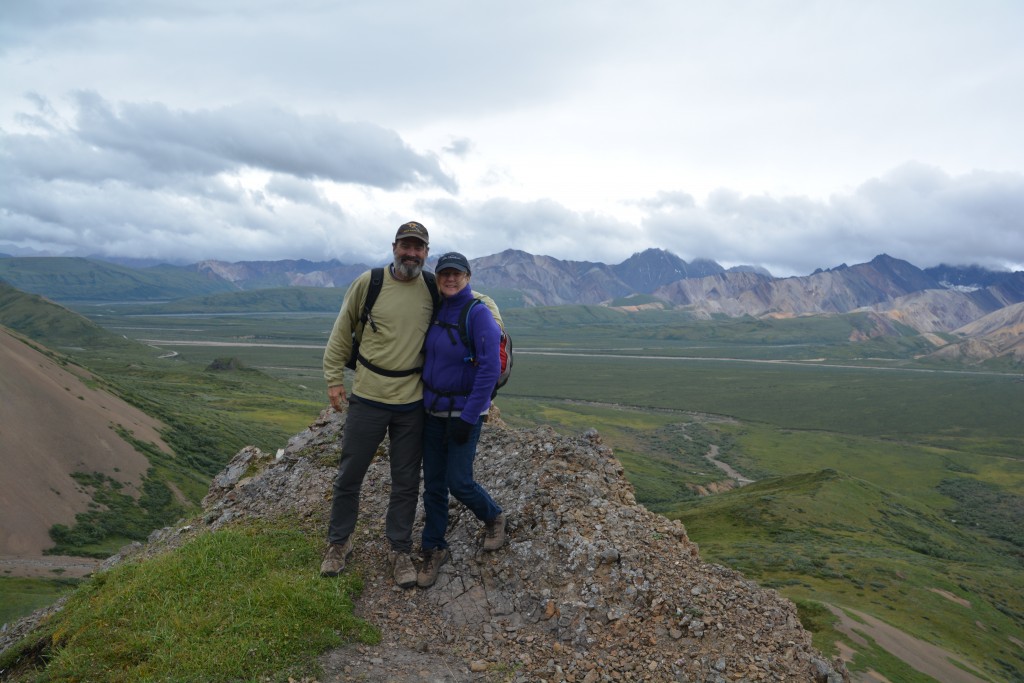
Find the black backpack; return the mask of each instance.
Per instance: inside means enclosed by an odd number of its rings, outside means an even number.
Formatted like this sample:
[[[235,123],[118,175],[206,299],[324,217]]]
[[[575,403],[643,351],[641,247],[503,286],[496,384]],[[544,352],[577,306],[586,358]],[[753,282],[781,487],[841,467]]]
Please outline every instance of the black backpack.
[[[359,346],[362,332],[368,323],[376,333],[377,329],[370,312],[383,286],[384,271],[383,267],[372,268],[369,287],[360,316],[361,327],[352,331],[352,350],[348,361],[344,367],[355,370],[357,361],[365,367],[375,373],[390,377],[402,377],[422,372],[422,367],[403,370],[387,370],[373,364],[359,353]],[[437,287],[435,274],[422,270],[422,276],[431,296],[435,316],[440,304],[440,295]]]

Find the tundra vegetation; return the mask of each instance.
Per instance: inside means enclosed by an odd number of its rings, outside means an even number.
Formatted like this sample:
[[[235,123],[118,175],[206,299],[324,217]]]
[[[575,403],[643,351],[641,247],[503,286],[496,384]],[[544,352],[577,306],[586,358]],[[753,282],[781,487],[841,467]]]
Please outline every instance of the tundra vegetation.
[[[850,637],[838,631],[826,605],[851,606],[954,653],[999,680],[1024,680],[1024,465],[1023,368],[1005,359],[971,367],[928,359],[933,345],[907,328],[904,335],[851,342],[870,326],[859,314],[781,320],[733,319],[696,320],[679,311],[623,312],[594,305],[502,310],[517,351],[513,376],[496,401],[512,426],[550,425],[568,434],[596,428],[622,462],[642,504],[683,523],[705,559],[730,566],[795,600],[818,648],[829,654]],[[98,374],[105,386],[170,425],[168,439],[185,460],[169,463],[150,451],[152,488],[170,481],[197,505],[209,478],[242,446],[251,443],[271,452],[311,421],[327,403],[320,370],[321,353],[342,294],[282,311],[273,301],[280,290],[268,290],[231,310],[232,296],[159,305],[76,305],[76,309],[107,333],[88,346],[55,336],[52,328],[36,334],[37,341]],[[135,534],[112,519],[106,537],[96,538],[96,520],[84,519],[54,533],[63,550],[108,553]],[[876,670],[894,680],[925,680],[876,645],[860,646],[851,670]],[[754,482],[735,487],[709,455]],[[135,521],[127,510],[107,505],[104,514]],[[117,493],[97,480],[97,496]],[[168,517],[152,515],[156,527]]]

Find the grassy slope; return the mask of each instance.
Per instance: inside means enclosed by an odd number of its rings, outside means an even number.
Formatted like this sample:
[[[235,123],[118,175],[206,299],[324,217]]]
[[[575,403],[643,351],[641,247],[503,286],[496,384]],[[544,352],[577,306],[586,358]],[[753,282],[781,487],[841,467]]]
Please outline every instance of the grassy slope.
[[[352,572],[334,581],[324,581],[308,570],[317,560],[321,536],[299,528],[294,519],[277,523],[228,529],[198,536],[178,549],[145,562],[127,561],[87,582],[71,596],[63,610],[43,624],[43,630],[10,650],[0,662],[0,671],[20,676],[19,680],[52,681],[139,681],[192,680],[196,681],[291,680],[317,674],[317,655],[347,642],[378,642],[379,634],[371,625],[352,615],[352,598],[362,589],[359,577]]]
[[[66,593],[80,582],[74,579],[50,578],[43,579],[0,576],[0,595],[4,596],[0,604],[0,624],[9,623],[40,608],[51,604],[62,595]]]
[[[100,347],[114,351],[130,348],[135,344],[72,312],[66,308],[37,295],[26,293],[0,281],[0,323],[50,348],[95,348]]]
[[[107,556],[129,540],[142,540],[152,530],[178,518],[183,511],[170,492],[182,493],[194,507],[206,492],[209,479],[242,447],[252,444],[271,451],[283,445],[290,436],[307,426],[323,405],[312,393],[253,370],[218,372],[206,370],[208,363],[195,363],[177,358],[158,358],[158,351],[115,334],[54,303],[0,284],[0,323],[36,340],[42,347],[63,349],[68,355],[53,354],[62,362],[73,362],[89,369],[99,387],[124,399],[169,425],[162,438],[176,451],[173,458],[142,442],[135,447],[148,457],[151,467],[141,500],[135,502],[100,481],[83,481],[101,506],[80,516],[70,529],[55,529],[61,552]]]
[[[1006,635],[1019,633],[1023,611],[1021,567],[1004,548],[963,531],[917,501],[832,469],[816,472],[769,479],[725,495],[704,499],[674,513],[700,543],[704,556],[736,568],[760,582],[781,588],[787,595],[861,609],[874,614],[912,635],[959,653],[979,664],[1001,661],[1021,663]],[[945,591],[970,605],[954,602],[935,591]]]
[[[137,300],[142,301],[174,298],[235,289],[232,284],[224,280],[211,278],[187,269],[168,266],[146,269],[138,269],[82,258],[56,257],[0,258],[0,279],[25,292],[37,293],[58,301],[77,301],[100,300],[114,301]]]

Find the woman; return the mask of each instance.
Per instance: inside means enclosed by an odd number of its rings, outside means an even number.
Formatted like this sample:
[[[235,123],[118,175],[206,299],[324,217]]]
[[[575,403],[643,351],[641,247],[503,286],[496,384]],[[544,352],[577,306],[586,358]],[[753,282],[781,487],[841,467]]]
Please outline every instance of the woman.
[[[451,252],[440,256],[435,269],[438,287],[443,299],[435,321],[427,331],[423,375],[425,416],[423,462],[425,522],[422,537],[424,562],[417,576],[417,584],[424,588],[434,585],[440,568],[450,557],[445,536],[448,523],[449,492],[485,524],[484,550],[491,551],[501,548],[505,539],[505,519],[502,510],[473,477],[473,464],[481,428],[500,370],[499,347],[500,329],[487,305],[472,305],[466,323],[470,345],[461,336],[459,323],[463,308],[475,299],[469,284],[471,272],[468,260],[462,254]]]

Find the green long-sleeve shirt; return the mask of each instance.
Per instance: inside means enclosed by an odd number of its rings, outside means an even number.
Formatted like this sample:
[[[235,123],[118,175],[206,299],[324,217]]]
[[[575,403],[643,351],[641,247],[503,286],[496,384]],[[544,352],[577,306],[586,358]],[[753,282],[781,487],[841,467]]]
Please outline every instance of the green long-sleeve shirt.
[[[360,339],[360,354],[376,366],[390,370],[402,370],[423,367],[422,351],[424,338],[431,319],[433,307],[429,291],[422,277],[409,281],[394,279],[389,268],[385,268],[382,288],[371,312],[376,331],[367,322]],[[359,319],[369,287],[370,275],[369,270],[354,281],[348,290],[330,336],[323,358],[324,375],[329,387],[343,384],[343,370],[352,353],[352,332],[361,326]],[[385,404],[402,405],[422,400],[421,374],[417,373],[402,377],[389,377],[372,372],[361,364],[357,364],[355,379],[351,392],[354,396]]]

